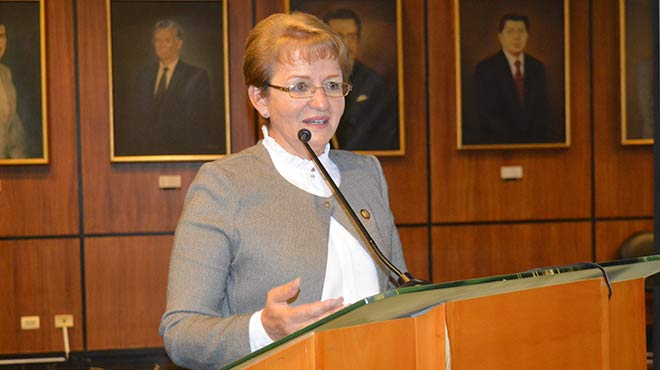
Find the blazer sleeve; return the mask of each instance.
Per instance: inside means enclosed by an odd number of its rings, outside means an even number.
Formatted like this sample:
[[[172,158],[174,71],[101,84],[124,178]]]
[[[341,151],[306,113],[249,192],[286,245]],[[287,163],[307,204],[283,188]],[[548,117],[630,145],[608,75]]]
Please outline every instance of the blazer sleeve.
[[[231,244],[237,241],[231,221],[237,202],[232,195],[229,176],[212,164],[206,164],[200,170],[187,195],[182,215],[176,230],[170,262],[166,311],[161,319],[160,332],[163,337],[167,353],[176,364],[191,369],[216,369],[250,352],[249,341],[249,319],[252,313],[228,315],[226,295],[232,252]]]
[[[408,271],[403,254],[401,241],[395,224],[394,217],[390,210],[388,190],[388,186],[380,163],[376,157],[372,155],[371,157],[374,163],[378,176],[380,188],[380,193],[387,210],[387,214],[384,221],[383,230],[389,230],[384,237],[389,237],[390,253],[390,261],[400,270],[404,272]],[[393,289],[397,287],[394,282],[390,280],[387,289]]]

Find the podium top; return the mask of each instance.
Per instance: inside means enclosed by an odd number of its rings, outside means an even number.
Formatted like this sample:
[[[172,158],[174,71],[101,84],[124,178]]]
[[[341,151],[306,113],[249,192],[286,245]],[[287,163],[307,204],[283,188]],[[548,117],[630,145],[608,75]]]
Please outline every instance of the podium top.
[[[660,255],[606,262],[599,265],[588,262],[568,265],[540,268],[514,274],[495,276],[393,289],[361,300],[317,322],[242,358],[222,368],[227,369],[239,368],[258,359],[271,350],[305,334],[380,321],[406,317],[414,317],[424,313],[436,306],[447,302],[463,300],[512,292],[592,279],[603,279],[607,276],[611,283],[648,277],[660,271]]]

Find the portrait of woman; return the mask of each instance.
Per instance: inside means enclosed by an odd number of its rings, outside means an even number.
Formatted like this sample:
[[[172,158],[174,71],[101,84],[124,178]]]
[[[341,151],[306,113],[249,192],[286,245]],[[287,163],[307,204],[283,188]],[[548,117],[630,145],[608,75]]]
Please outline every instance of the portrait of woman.
[[[48,163],[45,80],[44,71],[45,61],[43,35],[42,2],[28,1],[16,1],[14,2],[0,2],[0,164],[41,164]]]

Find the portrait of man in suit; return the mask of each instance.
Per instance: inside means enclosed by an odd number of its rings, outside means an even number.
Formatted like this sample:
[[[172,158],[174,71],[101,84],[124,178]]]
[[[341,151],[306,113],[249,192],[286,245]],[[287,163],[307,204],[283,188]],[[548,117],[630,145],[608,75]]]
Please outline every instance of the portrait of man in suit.
[[[622,143],[626,145],[646,145],[653,144],[655,113],[653,107],[655,98],[653,90],[657,83],[654,64],[654,40],[657,34],[657,29],[654,25],[654,0],[641,0],[639,1],[626,1],[622,10],[623,14],[619,17],[620,47],[621,52],[620,57],[621,75],[620,80],[622,96],[621,103]]]
[[[570,145],[569,83],[570,69],[569,57],[570,41],[567,17],[568,4],[562,0],[535,1],[521,0],[508,0],[504,2],[485,2],[478,0],[458,0],[455,28],[458,53],[457,84],[457,149],[561,148]]]
[[[356,12],[347,8],[339,8],[327,13],[323,18],[324,22],[341,35],[348,48],[353,67],[349,80],[352,85],[352,90],[346,98],[345,109],[332,144],[341,149],[354,150],[386,150],[399,149],[399,121],[397,103],[393,89],[378,72],[368,66],[359,59],[362,33],[362,23]]]
[[[472,125],[466,124],[463,131],[463,144],[517,144],[554,142],[561,139],[559,133],[553,132],[552,125],[553,119],[549,105],[546,69],[544,63],[525,51],[530,33],[530,19],[523,14],[507,13],[500,18],[497,36],[501,49],[478,63],[475,70],[475,84],[477,118]]]
[[[210,120],[210,84],[207,71],[201,68],[188,63],[181,58],[181,51],[184,46],[182,27],[173,19],[158,20],[153,27],[153,61],[140,69],[136,75],[130,101],[130,115],[128,119],[131,123],[131,130],[124,135],[125,141],[116,143],[116,153],[120,155],[133,156],[168,155],[181,155],[197,153],[205,147],[205,141],[211,139],[205,135],[206,131],[213,124]]]
[[[158,162],[212,160],[229,153],[230,140],[228,79],[226,33],[226,2],[217,0],[189,2],[175,1],[163,1],[131,2],[110,0],[110,36],[108,40],[108,51],[111,57],[109,66],[111,77],[110,141],[112,162]]]

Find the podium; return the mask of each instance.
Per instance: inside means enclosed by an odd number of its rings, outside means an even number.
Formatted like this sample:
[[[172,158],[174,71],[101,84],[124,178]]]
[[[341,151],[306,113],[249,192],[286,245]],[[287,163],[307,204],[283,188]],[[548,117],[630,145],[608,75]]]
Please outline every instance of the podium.
[[[589,263],[537,269],[514,274],[396,289],[357,302],[334,314],[228,365],[222,369],[270,370],[275,369],[450,369],[454,370],[475,369],[503,370],[516,369],[606,369],[615,370],[646,369],[644,279],[660,270],[660,255],[610,262],[599,265]]]

